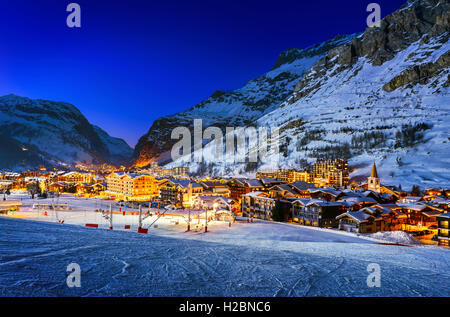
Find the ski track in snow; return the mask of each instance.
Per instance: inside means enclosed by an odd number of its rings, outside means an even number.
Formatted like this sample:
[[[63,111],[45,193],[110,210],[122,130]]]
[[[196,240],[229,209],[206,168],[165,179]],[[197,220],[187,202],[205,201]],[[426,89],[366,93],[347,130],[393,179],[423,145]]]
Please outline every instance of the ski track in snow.
[[[408,248],[389,245],[382,245],[362,239],[295,226],[284,226],[273,223],[260,222],[249,224],[238,223],[228,230],[212,227],[213,232],[201,235],[155,229],[147,235],[141,235],[133,232],[115,231],[0,217],[0,296],[7,296],[347,296],[450,296],[449,250],[443,248],[422,246]],[[381,267],[382,288],[369,288],[366,284],[368,263],[378,263]],[[81,288],[66,287],[67,265],[73,262],[81,265]]]
[[[227,223],[210,222],[208,233],[198,231],[186,232],[185,222],[174,226],[172,217],[163,217],[158,223],[158,228],[151,228],[148,235],[136,234],[138,216],[115,214],[113,220],[115,230],[106,230],[110,223],[92,210],[100,208],[105,209],[109,207],[109,202],[82,199],[64,194],[58,202],[67,202],[72,210],[58,213],[60,218],[65,220],[64,224],[57,223],[52,212],[46,217],[41,212],[29,210],[34,201],[24,196],[12,196],[16,199],[21,199],[24,205],[18,215],[27,216],[28,220],[0,216],[0,296],[366,296],[450,296],[450,250],[432,246],[421,246],[407,247],[379,244],[380,240],[370,237],[330,230],[279,223],[260,221],[252,223],[234,223],[230,229]],[[81,266],[81,288],[70,288],[66,286],[67,265],[74,262]],[[366,286],[367,266],[371,263],[378,263],[381,268],[381,288],[370,288]],[[90,222],[99,224],[99,229],[81,227]],[[131,225],[132,230],[119,230],[126,224]],[[143,222],[145,227],[154,220],[150,217]],[[51,199],[38,201],[47,204]]]

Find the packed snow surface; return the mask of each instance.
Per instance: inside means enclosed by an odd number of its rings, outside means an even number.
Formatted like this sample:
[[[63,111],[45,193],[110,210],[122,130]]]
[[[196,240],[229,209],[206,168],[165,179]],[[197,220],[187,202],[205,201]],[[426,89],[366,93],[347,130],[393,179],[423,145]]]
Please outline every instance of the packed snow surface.
[[[330,230],[310,228],[294,225],[260,221],[249,223],[237,221],[230,227],[225,222],[211,222],[206,233],[201,230],[186,232],[186,224],[183,217],[166,217],[158,223],[158,228],[150,227],[148,235],[136,233],[137,217],[113,214],[114,230],[107,230],[108,222],[92,210],[80,211],[84,205],[87,209],[100,203],[71,197],[70,206],[73,210],[58,213],[58,217],[65,220],[64,224],[54,223],[54,213],[50,211],[47,216],[33,216],[37,211],[22,211],[8,217],[0,216],[0,296],[450,296],[450,250],[433,246],[401,246],[381,244],[375,239]],[[75,262],[81,266],[81,288],[69,288],[66,283],[68,264]],[[381,269],[381,287],[368,287],[366,281],[368,276],[367,267],[370,263],[378,263]],[[85,221],[93,221],[96,216],[101,229],[86,228],[81,226]],[[129,233],[122,229],[127,223],[133,226]],[[154,220],[150,217],[143,222],[147,226]],[[30,217],[26,219],[12,218],[15,216]]]

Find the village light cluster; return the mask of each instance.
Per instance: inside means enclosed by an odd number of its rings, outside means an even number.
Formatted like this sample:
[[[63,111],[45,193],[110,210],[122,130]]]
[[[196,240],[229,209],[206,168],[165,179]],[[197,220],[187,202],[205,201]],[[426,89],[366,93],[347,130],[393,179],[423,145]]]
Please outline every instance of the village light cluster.
[[[398,187],[383,185],[374,162],[366,182],[357,183],[349,181],[349,169],[347,161],[343,159],[316,161],[311,170],[282,169],[258,171],[255,178],[197,177],[191,176],[187,167],[162,168],[155,162],[144,168],[135,167],[129,170],[120,169],[113,171],[110,166],[88,171],[30,171],[18,173],[4,172],[0,174],[0,182],[4,199],[0,204],[0,211],[6,213],[20,210],[21,202],[7,199],[8,195],[17,190],[28,192],[32,198],[45,197],[57,197],[65,193],[87,198],[119,202],[119,207],[105,206],[105,215],[112,224],[113,211],[125,214],[126,205],[135,203],[140,218],[150,216],[152,208],[156,208],[155,216],[162,217],[168,214],[188,217],[187,230],[191,228],[192,220],[207,230],[209,221],[214,220],[234,223],[237,217],[244,217],[249,221],[256,219],[287,222],[301,225],[336,229],[364,234],[377,232],[404,231],[429,244],[449,245],[448,211],[450,203],[450,189],[431,188],[421,191],[416,186],[410,194]],[[32,207],[42,210],[57,209],[68,210],[67,204],[61,203],[44,204],[36,202]]]

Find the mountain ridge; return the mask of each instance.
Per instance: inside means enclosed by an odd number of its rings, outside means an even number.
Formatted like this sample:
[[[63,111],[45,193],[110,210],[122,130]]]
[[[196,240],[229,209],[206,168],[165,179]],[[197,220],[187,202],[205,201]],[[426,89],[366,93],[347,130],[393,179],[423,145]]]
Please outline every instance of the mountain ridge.
[[[450,112],[449,85],[450,68],[449,53],[450,10],[448,1],[426,0],[408,1],[397,11],[383,19],[379,28],[367,28],[365,32],[347,42],[330,50],[305,72],[296,85],[293,93],[271,111],[260,116],[253,125],[260,126],[280,127],[281,153],[275,167],[269,164],[251,165],[244,163],[215,162],[210,155],[212,144],[206,146],[204,151],[205,163],[185,162],[194,172],[201,170],[211,174],[244,175],[256,168],[304,168],[310,166],[315,160],[340,157],[349,159],[352,170],[351,176],[356,179],[369,175],[372,161],[377,161],[377,165],[385,183],[396,185],[401,182],[407,185],[420,183],[432,186],[450,184],[450,141],[448,137]],[[180,160],[167,166],[179,165],[184,163]]]
[[[134,155],[136,166],[144,166],[155,160],[167,162],[168,152],[174,143],[170,138],[170,134],[173,128],[179,126],[184,126],[192,128],[193,119],[202,118],[204,128],[211,126],[217,126],[223,129],[226,126],[234,126],[247,125],[251,123],[262,115],[272,110],[291,94],[297,82],[304,73],[331,48],[338,46],[351,40],[356,34],[349,35],[339,35],[327,41],[302,49],[290,49],[280,53],[271,70],[264,74],[247,82],[243,87],[230,91],[217,90],[209,97],[196,105],[176,114],[162,117],[154,121],[148,132],[140,138],[135,148]]]
[[[92,125],[74,105],[66,102],[58,102],[41,99],[34,99],[11,94],[0,97],[0,125],[1,137],[4,144],[14,144],[14,155],[4,150],[0,158],[3,167],[14,168],[17,162],[23,167],[35,167],[39,165],[64,166],[74,164],[78,161],[92,163],[111,163],[120,164],[128,161],[132,154],[132,149],[121,139],[113,138],[100,128]]]

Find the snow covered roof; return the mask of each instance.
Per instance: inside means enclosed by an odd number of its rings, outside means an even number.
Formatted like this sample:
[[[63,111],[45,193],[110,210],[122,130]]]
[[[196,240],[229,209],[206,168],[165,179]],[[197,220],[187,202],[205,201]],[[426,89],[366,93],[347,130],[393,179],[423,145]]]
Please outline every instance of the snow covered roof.
[[[230,180],[230,181],[241,184],[242,185],[244,185],[244,182],[247,180],[244,178],[233,178],[231,179]]]
[[[253,191],[253,192],[248,193],[243,196],[245,196],[257,198],[268,198],[268,194],[264,192],[257,191]]]
[[[316,188],[314,184],[309,183],[302,181],[298,181],[294,182],[287,185],[290,186],[300,191],[311,189],[315,189]]]
[[[332,201],[320,200],[315,200],[310,202],[306,205],[309,206],[314,205],[322,207],[340,206],[342,206],[342,203]]]
[[[282,183],[284,182],[278,179],[268,178],[262,178],[260,179],[261,183],[266,184],[278,183]]]
[[[408,196],[402,199],[405,201],[420,201],[421,199],[421,197],[417,196]]]
[[[179,186],[183,188],[188,188],[191,183],[193,188],[195,183],[196,184],[201,187],[202,187],[201,185],[195,182],[191,182],[190,180],[184,179],[171,179],[166,181],[169,182],[176,186]],[[196,185],[195,187],[197,187]]]
[[[304,206],[308,205],[306,204],[309,203],[310,199],[304,198],[300,198],[295,200],[291,203],[293,204],[297,204],[296,205],[300,204],[300,205]]]
[[[432,199],[431,204],[436,205],[446,204],[450,204],[450,200],[441,198],[438,198],[433,200]]]
[[[437,216],[441,214],[441,212],[437,210],[428,210],[423,212],[422,213],[422,214],[428,217],[430,217]]]
[[[399,203],[397,204],[400,208],[401,207],[407,208],[413,210],[420,211],[430,206],[422,204],[414,203]]]
[[[286,191],[292,194],[293,195],[297,195],[297,192],[292,189],[292,188],[287,185],[289,184],[279,184],[281,185],[276,185],[270,188],[271,191],[279,190]]]
[[[202,181],[200,184],[207,188],[214,187],[224,187],[227,185],[225,184],[224,184],[218,181]]]
[[[321,192],[325,193],[330,194],[335,197],[343,193],[342,191],[338,191],[334,189],[330,188],[312,188],[308,190],[310,193]]]
[[[219,199],[225,201],[226,201],[224,197],[220,196],[198,196],[193,199],[195,199],[207,201],[215,201]]]
[[[335,218],[338,219],[338,220],[347,216],[350,217],[360,223],[366,221],[371,215],[361,211],[353,211],[351,212],[347,212],[340,215]]]
[[[370,197],[366,197],[356,196],[352,197],[344,196],[338,201],[342,201],[354,204],[357,203],[377,203],[377,201]]]
[[[449,218],[450,220],[450,213],[446,213],[442,214],[436,217],[443,218]]]
[[[247,179],[243,181],[245,182],[243,183],[245,183],[250,187],[263,187],[263,185],[260,180],[254,179]]]
[[[361,211],[366,212],[372,215],[380,211],[378,210],[380,209],[378,209],[374,207],[365,207],[361,209]]]

